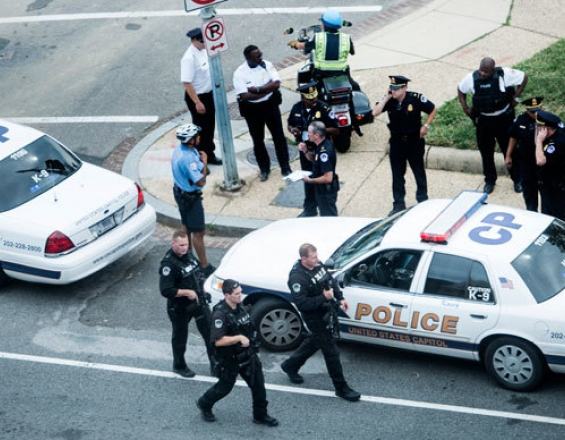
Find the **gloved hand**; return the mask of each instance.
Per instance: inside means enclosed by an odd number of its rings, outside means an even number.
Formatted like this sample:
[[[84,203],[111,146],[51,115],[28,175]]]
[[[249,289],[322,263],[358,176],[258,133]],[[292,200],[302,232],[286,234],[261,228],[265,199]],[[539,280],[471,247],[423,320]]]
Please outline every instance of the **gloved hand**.
[[[292,40],[288,42],[288,46],[294,49],[298,49],[298,43],[300,43],[296,40]]]

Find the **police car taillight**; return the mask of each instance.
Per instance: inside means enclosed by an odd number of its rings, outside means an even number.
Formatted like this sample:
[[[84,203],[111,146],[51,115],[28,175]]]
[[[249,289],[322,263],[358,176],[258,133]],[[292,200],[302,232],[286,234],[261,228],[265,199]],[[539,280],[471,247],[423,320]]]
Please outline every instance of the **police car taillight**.
[[[75,246],[71,239],[60,231],[55,231],[47,238],[45,246],[45,254],[53,256],[54,255],[63,253],[68,251],[74,248]]]
[[[341,126],[347,126],[349,123],[348,118],[345,116],[338,118],[338,125]]]
[[[485,203],[488,195],[484,193],[473,191],[463,191],[441,212],[438,215],[420,234],[421,241],[428,242],[446,244],[448,240],[453,234],[481,205]]]
[[[144,197],[143,192],[140,186],[136,183],[135,183],[137,190],[138,194],[137,195],[137,209],[141,208],[144,204]]]

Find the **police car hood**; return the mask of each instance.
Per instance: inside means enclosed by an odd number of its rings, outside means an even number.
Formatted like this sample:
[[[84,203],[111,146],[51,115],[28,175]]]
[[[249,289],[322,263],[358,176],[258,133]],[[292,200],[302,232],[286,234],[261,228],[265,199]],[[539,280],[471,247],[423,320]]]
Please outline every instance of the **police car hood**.
[[[324,261],[330,257],[333,253],[345,240],[375,219],[363,218],[333,217],[314,217],[312,218],[300,218],[277,221],[249,234],[236,243],[223,258],[215,274],[220,279],[235,278],[245,285],[258,286],[274,290],[287,290],[286,283],[290,269],[299,258],[298,251],[300,245],[304,243],[311,243],[317,247],[320,260]]]
[[[4,219],[12,224],[31,225],[35,226],[31,232],[49,234],[57,230],[72,238],[83,234],[88,228],[97,223],[109,215],[124,208],[124,219],[136,209],[137,199],[137,189],[132,181],[115,173],[87,163],[82,163],[79,170],[49,190],[20,206],[2,214]]]

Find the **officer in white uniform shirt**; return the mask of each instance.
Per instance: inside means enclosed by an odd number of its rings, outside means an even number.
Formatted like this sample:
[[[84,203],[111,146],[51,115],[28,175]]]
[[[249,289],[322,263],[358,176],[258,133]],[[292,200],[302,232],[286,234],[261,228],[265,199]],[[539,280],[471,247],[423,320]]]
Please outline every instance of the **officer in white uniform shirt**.
[[[187,36],[191,39],[191,44],[184,54],[181,60],[181,81],[183,84],[185,92],[185,101],[191,114],[193,123],[201,128],[199,150],[205,152],[208,157],[208,164],[217,165],[221,165],[222,161],[215,155],[214,133],[215,129],[215,110],[209,66],[208,57],[203,40],[202,32],[200,28],[194,28],[187,32]]]
[[[274,143],[276,155],[283,176],[290,174],[289,156],[287,143],[284,133],[279,106],[282,101],[280,90],[280,77],[271,62],[262,59],[262,53],[256,45],[249,45],[244,50],[245,62],[237,68],[233,75],[233,83],[235,91],[238,96],[238,101],[241,115],[245,118],[253,141],[254,152],[260,171],[260,181],[268,180],[271,166],[264,140],[265,136],[265,125],[269,129]]]

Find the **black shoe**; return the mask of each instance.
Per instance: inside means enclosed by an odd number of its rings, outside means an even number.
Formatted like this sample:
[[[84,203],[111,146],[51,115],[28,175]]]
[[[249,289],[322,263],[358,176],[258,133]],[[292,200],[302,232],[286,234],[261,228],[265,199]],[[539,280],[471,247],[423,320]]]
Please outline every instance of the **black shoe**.
[[[296,217],[300,218],[305,217],[315,217],[319,214],[315,211],[308,211],[304,210]]]
[[[281,170],[281,173],[283,177],[285,177],[291,174],[292,172],[293,171],[289,168],[287,169],[285,169]]]
[[[208,277],[209,276],[216,270],[216,267],[213,265],[209,263],[206,267],[200,267],[201,270],[204,276]]]
[[[393,207],[393,208],[387,215],[387,216],[391,216],[406,209],[405,205],[404,207]]]
[[[352,389],[347,385],[346,385],[337,390],[336,388],[335,394],[339,397],[352,402],[355,402],[360,400],[361,394],[356,391]]]
[[[297,372],[289,370],[285,365],[284,362],[281,365],[281,369],[286,373],[288,377],[291,382],[297,384],[301,384],[304,382],[304,378]]]
[[[207,163],[211,165],[222,165],[223,163],[224,162],[220,159],[214,156],[214,157],[208,160]]]
[[[491,194],[494,190],[494,188],[495,184],[491,183],[485,183],[484,187],[483,188],[483,192],[489,194]]]
[[[173,368],[173,372],[183,377],[190,378],[194,377],[196,373],[186,366],[182,368]]]
[[[204,421],[209,422],[215,422],[216,418],[211,409],[207,409],[203,407],[199,398],[199,400],[196,401],[196,405],[199,409],[201,413],[201,415]]]
[[[269,172],[265,171],[261,171],[259,175],[259,178],[261,182],[268,180],[269,174]]]
[[[523,191],[523,187],[521,183],[519,182],[515,182],[514,185],[514,191],[517,193],[522,193]]]
[[[259,418],[254,416],[253,421],[254,423],[264,425],[271,427],[275,427],[279,425],[279,423],[277,419],[268,415]]]

